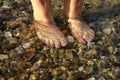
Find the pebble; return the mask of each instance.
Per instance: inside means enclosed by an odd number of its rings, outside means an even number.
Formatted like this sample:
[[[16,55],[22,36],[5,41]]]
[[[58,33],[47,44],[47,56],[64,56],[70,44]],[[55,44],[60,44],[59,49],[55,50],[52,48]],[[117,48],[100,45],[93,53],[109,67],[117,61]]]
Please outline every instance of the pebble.
[[[109,27],[107,27],[103,29],[103,32],[106,34],[110,35],[112,31],[113,30]]]
[[[78,71],[82,72],[84,69],[84,67],[82,66],[78,68]]]
[[[16,80],[12,77],[7,80]]]
[[[31,45],[31,43],[29,42],[27,42],[23,44],[23,48],[26,49],[30,47]]]
[[[72,50],[67,50],[65,51],[66,55],[66,58],[71,59],[75,58],[74,57]]]
[[[0,54],[0,60],[4,60],[9,58],[9,56],[8,55]]]
[[[104,77],[100,77],[99,80],[106,80]]]
[[[2,9],[3,8],[9,9],[12,8],[11,3],[8,1],[3,1]]]
[[[0,0],[0,5],[3,1],[4,0]]]
[[[22,74],[19,76],[19,80],[24,80],[28,79],[28,76],[30,75],[26,74]]]
[[[61,2],[65,0],[51,0],[56,2],[53,5],[56,10],[54,9],[56,13],[56,14],[55,18],[58,23],[58,24],[63,25],[59,28],[64,29],[62,26],[66,28],[65,35],[67,39],[70,44],[66,47],[62,47],[59,49],[52,48],[44,46],[46,45],[42,43],[41,43],[37,37],[38,36],[31,36],[32,32],[28,38],[28,41],[26,38],[23,43],[22,40],[26,35],[26,31],[24,28],[25,24],[26,24],[28,28],[32,26],[33,21],[32,20],[32,10],[31,3],[26,0],[0,0],[2,4],[0,7],[0,30],[1,28],[0,35],[0,55],[3,54],[1,55],[7,56],[7,58],[1,57],[0,62],[0,72],[2,76],[2,77],[0,75],[0,79],[3,77],[7,80],[10,78],[15,78],[14,80],[17,78],[21,80],[54,80],[85,80],[83,79],[90,80],[119,80],[120,72],[119,68],[120,62],[120,53],[119,55],[120,49],[120,43],[114,33],[120,34],[119,33],[119,26],[118,26],[120,22],[119,7],[120,0],[87,0],[87,5],[86,5],[88,9],[84,9],[84,4],[83,6],[83,10],[85,14],[82,15],[91,28],[92,27],[96,34],[94,41],[88,44],[81,44],[79,43],[71,36],[69,31],[65,26],[68,24],[63,20],[65,20],[63,15],[61,15],[61,12],[63,12],[63,2]],[[105,13],[104,13],[103,9],[105,5],[100,5],[103,4],[107,4],[111,5],[108,10],[106,8]],[[112,19],[113,18],[114,18],[116,23],[114,24],[116,25],[110,24],[113,25],[109,27],[109,23]],[[111,2],[118,3],[114,6],[113,7]],[[94,12],[96,11],[92,8],[97,8],[97,12]],[[34,45],[30,40],[31,38],[34,42]],[[15,23],[18,21],[17,25],[12,23],[15,22]],[[9,74],[13,75],[15,76],[9,76]],[[30,30],[34,30],[31,27]],[[10,8],[10,7],[14,7],[15,8]],[[3,4],[4,8],[2,6]],[[116,20],[119,19],[119,21]],[[15,44],[15,46],[12,45]],[[12,74],[13,71],[14,74]],[[17,75],[15,75],[16,72]],[[112,31],[111,30],[113,27]]]
[[[75,41],[73,37],[71,36],[67,36],[66,38],[69,43],[74,43]]]
[[[59,52],[58,57],[61,59],[63,59],[65,56],[64,52],[65,54],[65,50],[64,49],[60,49]]]
[[[52,71],[52,75],[57,75],[58,74],[58,70],[57,69],[53,69]]]
[[[12,33],[9,31],[8,31],[4,33],[4,35],[6,38],[7,39],[12,37]]]
[[[117,67],[115,70],[115,76],[118,78],[120,78],[120,67]]]
[[[111,55],[114,51],[114,47],[113,46],[109,46],[108,49],[109,53],[111,53]]]
[[[22,46],[17,46],[19,47],[16,47],[15,51],[18,53],[23,53],[23,49],[24,50]]]
[[[63,66],[68,67],[71,65],[70,61],[68,61],[64,59],[63,60],[63,64],[62,62]]]
[[[9,38],[9,43],[12,44],[17,44],[18,43],[18,39],[14,38]]]
[[[93,77],[92,77],[87,80],[97,80]]]
[[[36,80],[36,76],[33,74],[31,74],[29,80]]]
[[[2,76],[0,76],[0,80],[4,80],[6,79]]]
[[[84,53],[84,49],[83,48],[79,48],[78,50],[78,54],[83,54]]]

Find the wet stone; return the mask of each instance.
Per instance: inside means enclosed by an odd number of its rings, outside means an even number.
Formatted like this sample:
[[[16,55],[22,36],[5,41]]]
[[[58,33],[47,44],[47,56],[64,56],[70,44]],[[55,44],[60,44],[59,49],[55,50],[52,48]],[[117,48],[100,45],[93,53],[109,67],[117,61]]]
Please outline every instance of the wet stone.
[[[0,54],[0,60],[4,60],[9,58],[9,56],[8,55]]]
[[[67,28],[67,22],[64,20],[66,19],[64,15],[63,14],[63,7],[64,9],[63,2],[65,0],[51,0],[53,1],[52,5],[54,10],[55,10],[55,18],[56,22],[61,29],[65,35],[67,39],[69,44],[65,47],[62,47],[59,49],[48,47],[38,39],[38,38],[35,34],[33,23],[32,4],[31,6],[30,0],[0,0],[0,54],[5,55],[0,57],[0,80],[4,79],[5,80],[12,79],[17,80],[120,80],[120,72],[119,68],[120,62],[120,43],[119,39],[120,39],[119,35],[120,27],[119,29],[120,23],[120,12],[119,8],[120,0],[85,0],[85,4],[83,6],[83,13],[82,17],[84,18],[86,23],[95,31],[95,39],[91,42],[86,44],[82,44],[75,40],[68,29]],[[25,40],[24,38],[29,31],[30,35],[29,34]],[[3,56],[8,56],[6,57]]]
[[[10,38],[9,41],[10,44],[18,44],[18,42],[19,44],[18,39],[14,38]]]
[[[30,47],[31,45],[31,43],[29,42],[27,42],[23,44],[23,48],[26,49]]]
[[[106,80],[104,77],[100,77],[99,80]]]
[[[36,80],[36,76],[33,74],[31,74],[29,80]]]
[[[78,51],[78,55],[81,54],[85,53],[84,52],[84,48],[79,48]]]
[[[12,77],[7,80],[14,80],[14,78]]]
[[[24,80],[28,79],[28,76],[30,75],[26,74],[22,74],[19,76],[19,80]]]
[[[58,70],[57,69],[53,69],[52,71],[52,75],[57,75],[58,74]]]
[[[0,78],[1,80],[5,80],[6,79],[2,76],[0,76]]]
[[[75,58],[74,57],[72,50],[67,50],[65,51],[66,57],[66,58],[71,59]]]
[[[8,32],[5,32],[4,37],[5,35],[6,39],[11,38],[12,37],[12,33],[10,31],[6,31]]]
[[[58,50],[54,49],[51,49],[50,51],[51,57],[56,58],[58,58]]]
[[[18,53],[23,53],[24,50],[22,46],[17,46],[19,47],[16,47],[15,51]]]
[[[71,65],[70,61],[63,59],[63,64],[62,62],[63,66],[68,67]]]
[[[65,50],[64,49],[60,49],[59,52],[58,58],[59,57],[61,59],[65,57]]]
[[[93,77],[92,77],[87,80],[97,80]]]
[[[12,2],[7,1],[3,1],[2,9],[3,8],[7,8],[8,9],[12,8],[11,3]]]
[[[110,33],[111,35],[112,29],[109,27],[107,27],[103,29],[103,31],[104,33],[109,35]]]
[[[83,66],[82,66],[78,68],[78,71],[83,72],[84,68]]]
[[[114,47],[113,46],[109,46],[108,49],[110,53],[113,53],[114,51]]]
[[[69,43],[74,43],[75,40],[74,39],[72,36],[67,36],[66,38]]]
[[[115,70],[115,76],[120,79],[120,68],[118,66]]]
[[[10,58],[16,58],[17,56],[17,59],[19,55],[18,55],[16,51],[12,50],[11,50],[9,54]]]

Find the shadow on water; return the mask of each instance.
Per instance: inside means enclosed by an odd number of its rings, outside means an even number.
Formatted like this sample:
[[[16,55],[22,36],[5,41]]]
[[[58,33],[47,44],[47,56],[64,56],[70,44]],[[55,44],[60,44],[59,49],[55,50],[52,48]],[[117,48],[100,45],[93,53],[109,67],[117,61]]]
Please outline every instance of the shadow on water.
[[[91,12],[83,11],[83,14],[82,12],[83,15],[83,19],[84,17],[85,21],[90,22],[100,20],[101,18],[105,19],[106,18],[110,19],[110,20],[116,17],[120,16],[120,3],[111,7],[108,6],[107,8],[103,8],[99,9],[96,11]]]

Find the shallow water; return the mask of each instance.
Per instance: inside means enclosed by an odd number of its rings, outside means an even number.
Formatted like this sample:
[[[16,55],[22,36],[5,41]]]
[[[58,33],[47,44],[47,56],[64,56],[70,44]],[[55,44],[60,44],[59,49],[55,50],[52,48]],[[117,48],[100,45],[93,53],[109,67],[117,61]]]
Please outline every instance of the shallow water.
[[[120,0],[85,0],[83,8],[83,14],[82,16],[86,23],[95,31],[96,35],[94,41],[88,44],[84,45],[79,43],[70,35],[69,31],[66,26],[67,26],[67,24],[64,19],[65,19],[63,15],[63,5],[62,0],[53,0],[53,6],[55,15],[55,19],[57,23],[62,30],[66,35],[67,38],[69,38],[69,43],[67,47],[62,48],[58,49],[50,48],[43,44],[37,37],[34,31],[32,24],[33,19],[32,14],[32,7],[29,1],[30,0],[0,0],[0,80],[55,80],[119,80],[120,78],[120,23]]]

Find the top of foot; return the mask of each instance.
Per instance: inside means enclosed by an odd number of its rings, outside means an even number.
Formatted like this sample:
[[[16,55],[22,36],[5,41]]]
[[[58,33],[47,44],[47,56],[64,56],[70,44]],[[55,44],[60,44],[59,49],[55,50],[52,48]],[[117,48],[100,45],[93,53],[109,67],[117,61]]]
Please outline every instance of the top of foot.
[[[67,39],[66,41],[65,37],[58,27],[57,27],[55,23],[48,23],[36,20],[34,21],[34,25],[38,38],[44,43],[48,46],[53,47],[60,48],[62,46],[66,46],[67,44]]]
[[[94,31],[86,24],[80,20],[78,19],[73,19],[75,20],[69,19],[68,21],[69,25],[68,26],[70,29],[72,34],[79,42],[84,44],[87,43],[91,42],[94,38]]]

